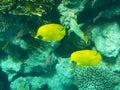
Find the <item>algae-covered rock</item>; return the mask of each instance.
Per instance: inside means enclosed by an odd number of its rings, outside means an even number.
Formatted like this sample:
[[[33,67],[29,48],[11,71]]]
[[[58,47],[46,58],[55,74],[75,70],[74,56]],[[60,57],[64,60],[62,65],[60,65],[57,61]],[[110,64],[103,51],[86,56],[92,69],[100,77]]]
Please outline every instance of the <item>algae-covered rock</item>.
[[[44,79],[46,78],[37,77],[33,77],[29,76],[27,77],[20,77],[15,80],[12,82],[11,81],[11,86],[10,86],[12,90],[38,90],[36,89],[43,90],[49,90],[47,84],[46,85],[47,80]]]
[[[17,63],[13,61],[11,57],[9,55],[8,58],[6,60],[1,62],[1,66],[4,72],[8,74],[8,77],[9,81],[13,81],[11,80],[13,79],[15,75],[18,75],[16,74],[20,71],[22,63],[20,62]]]
[[[67,28],[69,28],[69,25],[71,18],[77,20],[77,15],[78,15],[80,11],[81,13],[84,9],[85,5],[88,1],[89,0],[74,0],[76,1],[68,0],[63,0],[63,1],[58,7],[58,9],[61,15],[60,20],[61,23]]]
[[[8,74],[8,78],[10,81],[11,90],[119,90],[120,80],[120,53],[119,55],[120,47],[120,30],[119,21],[120,11],[120,6],[119,4],[120,0],[106,0],[102,2],[99,0],[1,0],[0,3],[0,49],[4,49],[4,50],[0,50],[0,63],[2,70]],[[102,63],[106,65],[101,65],[101,67],[93,66],[85,68],[76,67],[72,66],[69,62],[69,58],[71,53],[77,50],[89,49],[94,48],[100,52],[103,58]],[[39,26],[50,23],[55,23],[63,25],[66,30],[66,34],[64,38],[58,43],[61,44],[57,47],[58,44],[45,42],[43,41],[34,39],[35,34]],[[85,43],[84,39],[78,35],[79,29],[84,33],[84,35],[88,37],[88,43]],[[106,57],[116,62],[109,63],[105,62],[104,57]],[[78,24],[76,26],[74,22],[70,26],[70,22],[73,18]],[[69,29],[71,28],[75,31],[69,34]],[[5,50],[4,48],[4,47],[8,41],[9,43]],[[115,76],[119,76],[116,80]],[[80,24],[83,24],[80,28]],[[91,37],[93,41],[92,43]],[[91,36],[92,31],[92,37]]]
[[[120,50],[120,28],[118,24],[119,23],[114,22],[112,23],[105,23],[94,27],[92,31],[92,37],[95,44],[96,49],[101,52],[104,56],[109,57],[116,57],[118,54]]]
[[[6,19],[2,13],[0,13],[0,33],[5,32],[8,28],[9,25],[8,24]],[[0,34],[0,36],[1,36],[1,35]]]
[[[73,75],[71,67],[69,63],[69,58],[60,58],[62,57],[58,58],[58,63],[55,68],[56,68],[56,73],[49,83],[49,85],[51,88],[51,90],[56,90],[57,87],[57,89],[62,90],[77,90],[77,88],[74,84],[73,86]],[[54,88],[55,86],[56,88]]]

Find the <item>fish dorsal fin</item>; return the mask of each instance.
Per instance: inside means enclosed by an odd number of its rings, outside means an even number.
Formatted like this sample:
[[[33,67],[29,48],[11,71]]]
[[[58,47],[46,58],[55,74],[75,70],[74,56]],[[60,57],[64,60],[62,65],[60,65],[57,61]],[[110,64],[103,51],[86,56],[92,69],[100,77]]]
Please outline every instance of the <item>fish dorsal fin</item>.
[[[82,23],[78,24],[79,28],[81,28],[84,24],[85,23]]]

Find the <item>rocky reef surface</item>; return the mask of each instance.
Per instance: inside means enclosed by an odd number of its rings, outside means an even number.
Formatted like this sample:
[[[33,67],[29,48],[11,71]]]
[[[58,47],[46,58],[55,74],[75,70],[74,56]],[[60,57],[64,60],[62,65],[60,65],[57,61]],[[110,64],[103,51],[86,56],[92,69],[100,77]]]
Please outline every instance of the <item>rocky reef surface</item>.
[[[0,80],[0,90],[6,90],[4,86],[11,90],[120,90],[120,4],[120,0],[105,0],[102,3],[101,0],[41,0],[17,0],[19,1],[13,0],[2,0],[0,3],[0,66],[2,70],[0,72],[1,75]],[[47,42],[40,40],[35,39],[34,37],[36,34],[39,27],[45,24],[50,24],[53,23],[62,24],[66,31],[66,34],[63,39],[58,42]],[[102,57],[102,61],[98,65],[94,66],[81,67],[76,65],[76,66],[69,64],[70,59],[70,55],[74,52],[80,50],[87,50],[95,50],[99,52]],[[71,27],[74,32],[71,32]],[[87,36],[87,42],[85,41]],[[82,35],[84,36],[82,39]]]

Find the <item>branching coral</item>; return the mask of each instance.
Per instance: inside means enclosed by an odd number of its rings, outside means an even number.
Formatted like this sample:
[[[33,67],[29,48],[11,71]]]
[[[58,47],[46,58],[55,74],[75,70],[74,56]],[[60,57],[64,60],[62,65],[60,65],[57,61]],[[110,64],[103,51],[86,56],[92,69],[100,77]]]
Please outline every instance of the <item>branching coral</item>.
[[[98,66],[96,67],[80,68],[76,68],[75,72],[74,81],[75,79],[75,84],[78,86],[79,90],[114,90],[114,86],[115,86],[114,84],[118,82],[116,81],[115,81],[117,77],[106,67],[102,67]]]

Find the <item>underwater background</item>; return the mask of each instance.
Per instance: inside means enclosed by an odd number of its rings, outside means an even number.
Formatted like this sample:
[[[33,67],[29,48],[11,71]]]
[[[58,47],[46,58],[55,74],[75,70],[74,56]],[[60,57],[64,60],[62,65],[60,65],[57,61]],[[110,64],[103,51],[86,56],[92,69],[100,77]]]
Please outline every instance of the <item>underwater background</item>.
[[[120,90],[120,0],[1,0],[0,3],[0,90]]]

